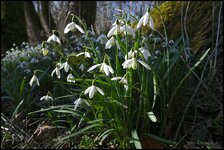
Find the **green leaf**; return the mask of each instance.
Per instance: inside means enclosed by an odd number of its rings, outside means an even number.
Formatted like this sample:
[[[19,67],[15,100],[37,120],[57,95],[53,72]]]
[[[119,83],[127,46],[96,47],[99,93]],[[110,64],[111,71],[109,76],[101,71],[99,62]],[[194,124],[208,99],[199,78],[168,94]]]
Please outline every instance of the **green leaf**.
[[[25,77],[24,77],[20,86],[20,96],[22,96],[24,90],[25,82]]]
[[[24,101],[25,100],[21,100],[21,101],[17,106],[12,115],[11,118],[14,118],[17,113],[19,108],[22,104]]]
[[[136,130],[132,130],[131,132],[132,136],[133,139],[134,137],[134,144],[137,150],[138,149],[142,149],[141,143],[140,143],[138,135]]]
[[[102,126],[104,124],[92,124],[90,125],[85,127],[72,134],[71,134],[60,139],[58,140],[61,141],[66,140],[73,137],[78,135],[84,133],[90,129],[98,126]]]

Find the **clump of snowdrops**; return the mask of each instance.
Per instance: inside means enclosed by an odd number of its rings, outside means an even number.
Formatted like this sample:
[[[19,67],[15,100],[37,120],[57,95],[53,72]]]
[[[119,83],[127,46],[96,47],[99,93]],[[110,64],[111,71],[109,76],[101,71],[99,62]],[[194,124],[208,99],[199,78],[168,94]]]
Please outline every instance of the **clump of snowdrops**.
[[[58,35],[58,31],[53,31],[53,33],[43,44],[43,55],[47,55],[51,48],[58,49],[59,53],[58,59],[55,63],[55,67],[49,75],[54,78],[60,81],[63,71],[67,76],[66,80],[59,83],[69,85],[77,92],[72,92],[68,95],[62,96],[73,98],[73,103],[54,106],[54,101],[60,100],[60,97],[52,97],[50,91],[39,100],[52,102],[52,106],[30,113],[45,112],[52,112],[58,116],[66,116],[69,127],[63,127],[67,130],[66,134],[58,139],[58,143],[69,140],[82,136],[94,143],[91,148],[94,148],[94,144],[100,146],[113,142],[117,148],[142,148],[139,138],[143,136],[150,136],[165,141],[163,137],[168,115],[174,99],[178,94],[180,87],[193,70],[204,58],[207,55],[208,51],[192,66],[188,66],[190,55],[185,53],[186,43],[181,37],[177,41],[169,40],[164,27],[164,35],[155,29],[153,19],[150,14],[149,8],[139,20],[132,16],[120,10],[122,14],[117,16],[116,20],[109,31],[107,35],[101,34],[96,35],[93,28],[91,36],[84,22],[80,20],[77,16],[72,15],[72,21],[64,28],[64,34],[72,33],[74,30],[79,32],[90,42],[87,45],[83,45],[81,51],[80,49],[75,52],[63,54],[63,44]],[[42,84],[38,79],[38,71],[34,71],[34,74],[30,81],[30,87],[35,83]],[[93,42],[90,37],[93,36],[98,36],[97,41],[99,44]],[[102,40],[106,39],[106,43],[102,48]],[[56,118],[57,122],[61,122],[60,117]],[[86,139],[80,142],[85,143]],[[170,140],[169,143],[175,143]],[[79,147],[86,147],[82,145]]]

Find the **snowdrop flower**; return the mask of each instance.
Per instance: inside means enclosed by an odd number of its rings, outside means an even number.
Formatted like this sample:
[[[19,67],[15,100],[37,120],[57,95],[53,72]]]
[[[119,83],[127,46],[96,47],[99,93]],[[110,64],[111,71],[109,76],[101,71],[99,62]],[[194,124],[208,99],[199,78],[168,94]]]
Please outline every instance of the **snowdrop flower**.
[[[136,29],[133,28],[127,24],[125,25],[127,26],[123,26],[122,25],[121,30],[126,32],[124,32],[126,36],[127,33],[128,34],[133,35],[131,36],[135,37],[135,33]]]
[[[48,38],[47,42],[50,43],[52,41],[57,42],[57,43],[61,44],[60,39],[54,34],[53,34]]]
[[[148,65],[148,64],[143,61],[139,60],[135,59],[137,58],[131,58],[133,59],[129,59],[122,63],[122,65],[124,69],[129,68],[131,68],[136,69],[137,67],[137,62],[138,62],[142,65],[149,70],[151,70],[151,69]]]
[[[65,27],[64,32],[65,34],[72,30],[77,29],[82,33],[85,34],[84,30],[78,25],[73,22],[70,23]]]
[[[33,75],[33,76],[30,81],[29,84],[32,88],[33,82],[37,82],[37,85],[40,86],[38,78],[37,79],[36,75]]]
[[[120,24],[119,26],[118,21],[116,21],[116,23],[110,30],[107,35],[107,37],[111,37],[113,35],[117,35],[120,31],[121,33]]]
[[[113,37],[111,37],[107,42],[105,46],[105,49],[110,49],[114,43],[115,42],[115,38]]]
[[[91,56],[89,52],[82,52],[76,55],[77,56],[84,55],[85,58],[91,58]]]
[[[142,47],[140,48],[139,49],[143,55],[145,60],[147,61],[149,56],[150,57],[151,57],[151,53],[146,49]]]
[[[89,72],[100,66],[102,66],[100,68],[100,72],[104,72],[108,77],[110,72],[111,73],[113,74],[114,72],[113,68],[108,65],[107,64],[103,62],[104,63],[94,65],[87,70],[87,72]]]
[[[56,67],[52,72],[51,74],[52,78],[55,72],[56,72],[57,77],[60,78],[61,76],[60,70],[64,67],[64,65],[60,63],[58,63],[57,62]]]
[[[53,98],[51,96],[47,95],[42,97],[41,97],[40,101],[45,100],[45,101],[50,100],[54,101],[53,100]]]
[[[83,103],[83,102],[87,104],[89,106],[91,105],[87,102],[88,101],[82,98],[80,98],[74,101],[75,106],[74,109],[75,111],[79,106],[80,105],[84,104]]]
[[[139,29],[142,25],[145,26],[149,23],[150,27],[154,30],[154,23],[152,17],[151,17],[149,12],[147,11],[142,17],[139,21],[137,25],[137,29]]]
[[[71,73],[67,76],[67,82],[71,82],[75,83],[75,80],[70,80],[75,78],[74,77]]]
[[[45,48],[42,48],[42,52],[43,56],[47,56],[49,52],[49,50]]]
[[[104,95],[104,92],[98,87],[93,85],[89,87],[85,90],[84,94],[88,94],[89,92],[89,98],[92,99],[96,92],[99,91],[101,95]]]
[[[133,51],[132,50],[128,52],[128,55],[125,55],[125,60],[132,58],[133,58],[136,53],[137,55],[137,51],[135,51],[137,50]]]
[[[63,63],[61,67],[64,67],[65,72],[68,72],[70,67],[71,70],[71,68],[67,61],[64,63]]]
[[[115,77],[111,79],[112,81],[119,80],[121,80],[119,82],[127,85],[124,85],[125,88],[127,92],[128,88],[128,85],[127,87],[128,82],[126,78],[124,77]]]

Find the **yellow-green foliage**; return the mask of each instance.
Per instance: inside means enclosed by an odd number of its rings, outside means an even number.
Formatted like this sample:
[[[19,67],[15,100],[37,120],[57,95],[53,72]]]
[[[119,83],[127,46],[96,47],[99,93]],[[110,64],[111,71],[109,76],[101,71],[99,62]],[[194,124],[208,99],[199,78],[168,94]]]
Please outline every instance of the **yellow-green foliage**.
[[[211,1],[198,1],[196,2],[190,2],[186,20],[186,28],[189,39],[190,48],[191,48],[194,53],[196,53],[202,50],[204,50],[212,46],[212,41],[216,38],[214,37],[213,39],[212,35],[213,29],[216,34],[217,27],[215,28],[214,29],[212,23],[213,17],[212,12],[213,6],[213,2]],[[155,28],[161,32],[162,34],[164,31],[161,18],[162,15],[163,22],[165,23],[166,29],[168,36],[169,39],[173,39],[173,40],[177,39],[182,35],[181,28],[181,18],[182,4],[183,6],[183,14],[185,14],[187,6],[187,2],[173,1],[166,1],[161,4],[158,9],[153,9],[151,13],[152,17],[154,20],[155,24]],[[217,20],[220,2],[214,2],[215,13],[215,25],[217,26]],[[159,10],[160,11],[161,17],[159,14]]]

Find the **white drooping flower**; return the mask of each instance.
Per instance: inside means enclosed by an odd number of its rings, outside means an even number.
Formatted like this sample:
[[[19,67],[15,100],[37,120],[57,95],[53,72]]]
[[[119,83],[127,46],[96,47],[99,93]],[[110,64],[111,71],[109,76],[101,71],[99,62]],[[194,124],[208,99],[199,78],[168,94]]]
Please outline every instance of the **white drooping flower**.
[[[128,34],[132,35],[134,38],[135,36],[136,29],[133,28],[127,24],[125,25],[127,26],[122,26],[121,29],[122,32],[123,30],[125,35]]]
[[[90,106],[90,105],[86,99],[80,98],[76,100],[75,99],[74,104],[75,104],[74,109],[75,111],[81,104],[82,106],[83,102],[89,106]]]
[[[143,61],[139,60],[135,59],[137,58],[131,58],[133,59],[129,59],[123,62],[122,65],[124,69],[129,68],[131,68],[136,69],[137,67],[137,62],[138,62],[142,65],[149,70],[151,70],[151,69],[148,64]]]
[[[89,87],[85,90],[84,94],[88,94],[89,92],[89,98],[92,99],[96,92],[99,91],[101,95],[104,95],[104,92],[98,87],[94,85],[93,85]]]
[[[113,74],[114,72],[113,68],[108,65],[107,64],[103,62],[104,63],[94,65],[87,70],[87,72],[89,72],[100,66],[102,66],[100,68],[100,72],[104,72],[108,77],[110,72],[111,73]]]
[[[52,100],[53,102],[53,98],[51,96],[47,95],[46,95],[42,97],[41,96],[40,101],[45,100],[45,101]]]
[[[105,49],[110,49],[115,42],[115,38],[113,37],[111,37],[107,42],[105,46]]]
[[[48,43],[52,41],[56,42],[60,44],[61,44],[60,39],[54,34],[52,34],[48,39],[47,41]]]
[[[61,65],[63,66],[61,67],[64,67],[65,72],[68,72],[70,67],[71,70],[71,68],[67,61]]]
[[[29,84],[31,87],[35,81],[39,87],[40,86],[38,78],[37,79],[36,75],[33,75],[33,76],[30,81]]]
[[[74,77],[71,73],[67,76],[67,82],[71,82],[75,83],[75,80],[71,80],[75,78]]]
[[[145,26],[149,23],[150,27],[154,30],[154,23],[152,17],[151,17],[149,12],[147,11],[142,17],[139,21],[137,25],[137,29],[139,29],[142,25]]]
[[[125,84],[124,86],[127,92],[128,88],[128,82],[126,78],[124,77],[114,77],[110,80],[114,81],[117,80],[121,80],[118,82]]]
[[[139,48],[139,49],[143,55],[144,59],[147,61],[149,56],[150,57],[151,57],[151,53],[146,49],[143,47]]]
[[[64,32],[65,34],[72,30],[77,29],[82,33],[85,34],[84,30],[78,25],[73,22],[70,23],[65,27]]]
[[[116,23],[117,24],[113,26],[110,30],[107,35],[107,37],[111,37],[112,35],[116,35],[121,32],[121,30],[120,25]]]
[[[64,64],[58,63],[57,62],[56,67],[52,72],[51,74],[52,78],[55,72],[56,72],[57,77],[60,78],[61,76],[60,70],[64,67]]]
[[[128,55],[125,55],[125,60],[132,58],[133,58],[136,53],[137,55],[137,51],[135,51],[137,50],[133,51],[132,50],[128,52]]]
[[[85,58],[91,58],[91,56],[89,52],[82,52],[76,55],[77,56],[84,55]]]

